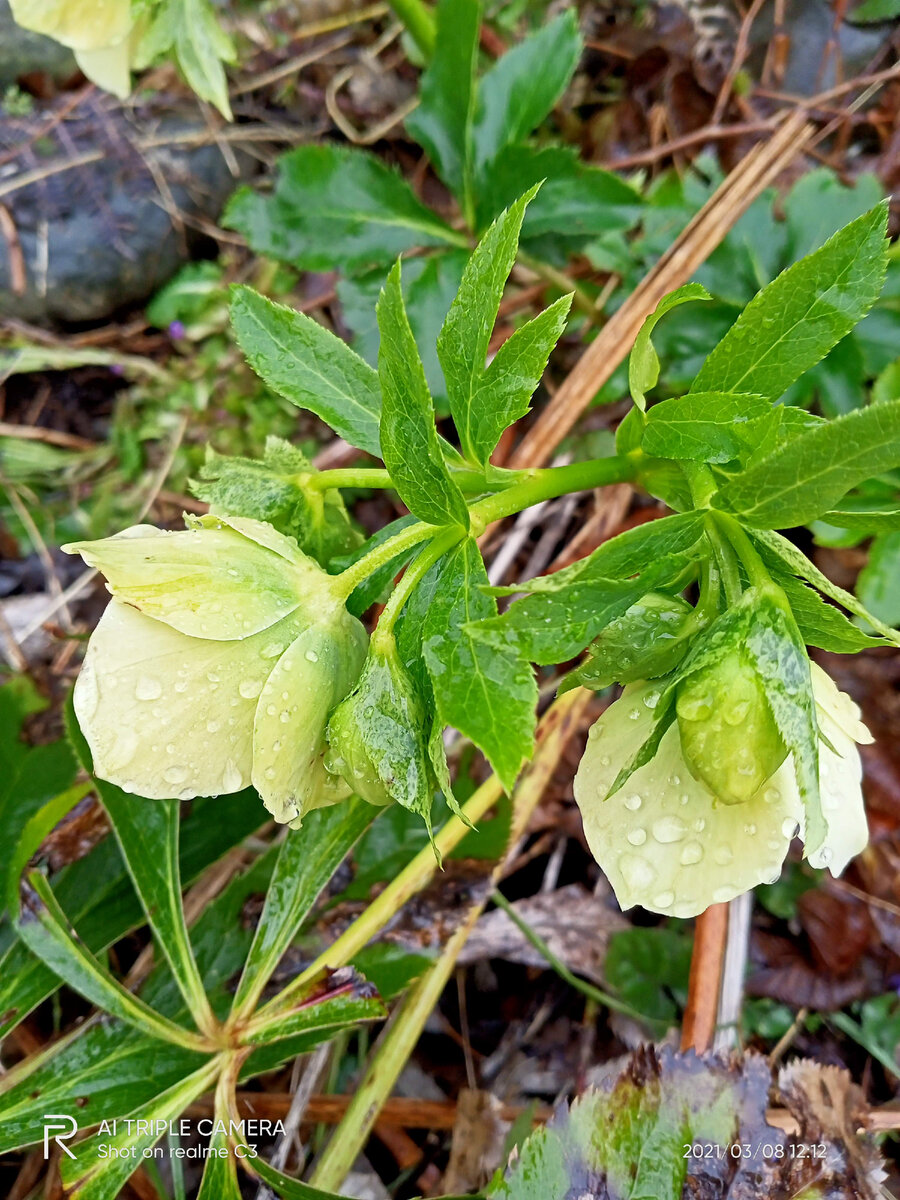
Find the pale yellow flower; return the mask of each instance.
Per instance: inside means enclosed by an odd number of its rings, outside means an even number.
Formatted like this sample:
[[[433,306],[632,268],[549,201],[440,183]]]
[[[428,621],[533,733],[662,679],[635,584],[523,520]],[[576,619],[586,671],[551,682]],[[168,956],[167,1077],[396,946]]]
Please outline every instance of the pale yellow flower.
[[[181,532],[167,533],[142,525],[111,538],[64,547],[104,573],[113,597],[94,632],[74,691],[75,712],[90,747],[97,776],[148,798],[188,798],[239,791],[252,783],[277,821],[298,823],[306,811],[343,798],[349,791],[324,770],[325,726],[330,713],[355,684],[365,656],[366,634],[360,623],[348,614],[332,579],[291,540],[260,521],[207,516]]]
[[[99,86],[123,98],[128,95],[130,88],[130,37],[133,26],[130,0],[11,0],[12,16],[22,27],[48,36],[73,50],[79,66],[86,76]]]
[[[623,909],[639,904],[650,910],[679,917],[695,916],[713,903],[727,901],[761,883],[777,880],[793,836],[804,834],[805,819],[791,755],[750,798],[741,803],[722,803],[704,782],[694,778],[685,763],[677,721],[668,728],[652,761],[637,769],[616,793],[604,799],[622,767],[632,759],[651,731],[660,688],[656,682],[630,684],[593,726],[574,784],[589,848],[606,874]],[[820,795],[827,831],[823,845],[808,858],[813,867],[828,867],[836,876],[867,844],[868,834],[861,788],[861,764],[857,744],[873,741],[856,706],[815,663],[810,664],[817,719],[824,738],[819,745]]]

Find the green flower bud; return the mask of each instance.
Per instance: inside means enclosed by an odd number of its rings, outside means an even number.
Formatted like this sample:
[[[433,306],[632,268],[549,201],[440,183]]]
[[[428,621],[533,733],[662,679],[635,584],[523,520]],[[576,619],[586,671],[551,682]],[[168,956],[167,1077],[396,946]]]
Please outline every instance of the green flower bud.
[[[412,810],[429,816],[435,787],[434,774],[428,757],[424,707],[411,678],[394,652],[371,649],[356,688],[332,715],[326,732],[330,751],[326,762],[330,770],[340,772],[354,792],[372,804],[385,805],[395,800]]]
[[[366,636],[361,624],[347,613],[333,580],[288,539],[260,521],[226,517],[196,520],[186,532],[164,533],[151,527],[136,527],[112,538],[65,547],[105,573],[113,597],[92,637],[74,693],[75,711],[91,750],[97,775],[133,793],[152,798],[180,798],[236,792],[252,782],[277,820],[297,822],[307,810],[342,798],[323,765],[325,727],[330,712],[353,686],[365,656]]]
[[[763,684],[753,667],[744,661],[739,650],[733,650],[717,662],[695,672],[682,681],[677,690],[676,707],[683,756],[692,775],[705,783],[716,798],[726,804],[741,804],[753,796],[784,762],[787,751],[768,703]]]
[[[669,673],[681,661],[687,649],[689,638],[683,635],[686,623],[694,611],[686,601],[666,594],[651,592],[610,623],[589,648],[587,660],[567,676],[559,692],[579,685],[598,691],[615,682],[626,683],[641,679],[656,678]]]

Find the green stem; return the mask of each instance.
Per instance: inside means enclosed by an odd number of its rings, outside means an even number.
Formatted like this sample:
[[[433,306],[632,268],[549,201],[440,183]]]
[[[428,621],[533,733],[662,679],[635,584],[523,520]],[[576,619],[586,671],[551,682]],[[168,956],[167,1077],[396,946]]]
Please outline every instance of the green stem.
[[[665,1025],[665,1023],[640,1013],[624,1002],[579,978],[553,952],[541,936],[515,911],[514,907],[499,890],[495,890],[491,898],[497,907],[504,911],[530,944],[544,957],[551,968],[563,981],[595,1003],[621,1013],[644,1023]]]
[[[752,586],[764,588],[772,584],[771,577],[761,558],[740,522],[728,514],[717,511],[713,517],[723,530],[730,543],[734,547],[746,571]]]
[[[390,5],[405,27],[426,61],[430,61],[436,46],[436,24],[431,10],[419,0],[389,0]]]
[[[519,512],[535,504],[573,492],[591,489],[633,479],[637,469],[629,457],[612,456],[607,458],[586,461],[559,467],[520,472],[517,477],[519,481],[470,505],[472,536],[479,536],[489,524]],[[345,597],[382,565],[425,540],[442,532],[438,527],[418,521],[369,552],[334,579]],[[459,537],[458,531],[453,530],[454,540]]]
[[[473,535],[478,536],[490,523],[519,512],[538,503],[574,492],[587,490],[633,479],[636,474],[635,464],[626,456],[611,456],[606,458],[574,463],[566,466],[539,469],[521,473],[526,477],[507,489],[476,502],[470,508]]]
[[[373,650],[388,651],[393,642],[393,629],[402,608],[415,588],[429,570],[447,551],[464,537],[465,533],[461,527],[454,527],[441,531],[418,555],[410,565],[393,591],[380,617],[376,628],[371,638],[371,646]]]
[[[734,605],[739,600],[743,590],[738,567],[738,558],[731,544],[723,537],[714,516],[706,521],[707,536],[715,554],[718,563],[725,592],[726,601],[729,606]]]
[[[334,488],[390,489],[395,486],[389,472],[383,468],[350,467],[346,468],[326,470],[303,476],[303,483],[306,488],[322,491]],[[490,489],[483,472],[475,470],[457,468],[450,464],[450,475],[463,492],[482,493]]]

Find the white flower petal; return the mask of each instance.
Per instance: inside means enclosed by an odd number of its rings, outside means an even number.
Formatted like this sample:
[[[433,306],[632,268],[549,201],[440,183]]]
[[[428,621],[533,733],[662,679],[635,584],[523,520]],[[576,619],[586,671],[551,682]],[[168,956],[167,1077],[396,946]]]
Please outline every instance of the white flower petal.
[[[253,721],[260,693],[278,658],[299,633],[302,622],[296,615],[245,640],[228,642],[190,638],[114,599],[110,602],[91,639],[74,692],[75,711],[93,756],[96,775],[134,793],[154,799],[185,798],[236,792],[250,783]]]
[[[619,771],[643,743],[652,727],[652,710],[660,690],[650,682],[630,686],[594,725],[575,780],[575,797],[580,807],[589,848],[609,879],[623,908],[638,904],[653,911],[684,917],[696,915],[713,903],[727,901],[757,885],[777,877],[802,814],[791,762],[786,762],[759,793],[746,803],[735,805],[716,804],[709,789],[690,775],[682,756],[677,723],[668,728],[652,761],[637,770],[617,793],[603,800]]]
[[[263,687],[254,717],[252,781],[268,809],[278,822],[298,824],[307,811],[344,798],[350,791],[333,785],[322,763],[325,746],[325,728],[329,715],[354,684],[365,659],[366,634],[360,623],[346,614],[340,625],[318,624],[305,629],[283,655]]]
[[[131,58],[130,43],[127,38],[121,42],[93,49],[75,49],[74,55],[79,68],[88,79],[99,87],[125,100],[131,92]]]
[[[814,693],[820,729],[834,748],[834,752],[824,741],[820,741],[819,760],[820,794],[822,809],[827,826],[827,832],[823,843],[816,853],[809,855],[809,862],[815,867],[828,867],[834,875],[839,875],[850,860],[864,849],[868,841],[868,830],[861,786],[862,766],[856,742],[872,742],[872,736],[860,719],[859,709],[848,695],[839,691],[830,677],[815,664],[811,664]]]
[[[218,640],[247,638],[275,624],[303,604],[307,609],[331,600],[329,576],[297,550],[298,561],[289,563],[283,555],[225,525],[214,527],[198,526],[184,531],[166,532],[144,525],[103,540],[68,544],[65,551],[78,554],[107,577],[109,589],[117,599],[191,637]],[[268,530],[259,521],[250,523]]]

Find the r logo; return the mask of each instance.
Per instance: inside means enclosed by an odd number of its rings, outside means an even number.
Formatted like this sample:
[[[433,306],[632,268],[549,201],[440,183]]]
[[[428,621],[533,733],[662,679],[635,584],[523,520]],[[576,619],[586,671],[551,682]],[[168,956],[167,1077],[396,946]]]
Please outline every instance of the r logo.
[[[43,1143],[45,1160],[49,1158],[51,1137],[58,1147],[62,1150],[71,1158],[76,1159],[75,1155],[64,1143],[72,1138],[78,1131],[78,1122],[68,1114],[43,1114],[44,1128]]]

